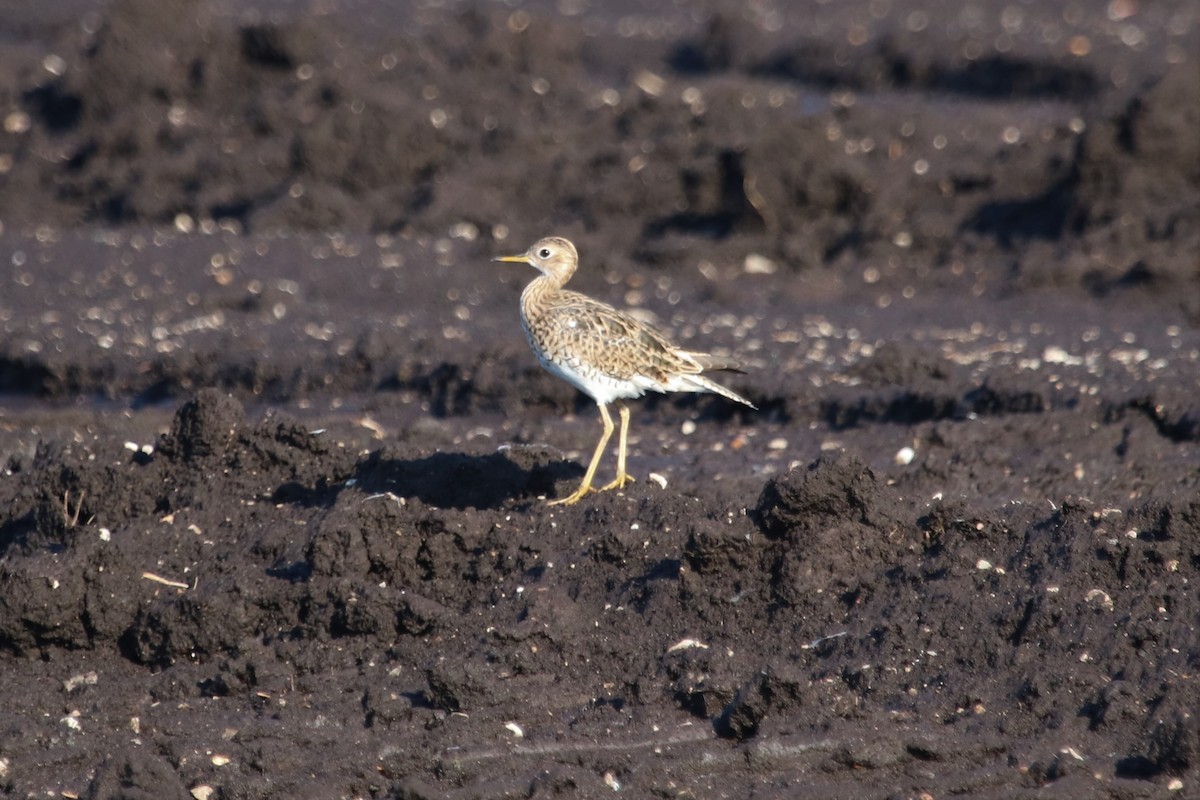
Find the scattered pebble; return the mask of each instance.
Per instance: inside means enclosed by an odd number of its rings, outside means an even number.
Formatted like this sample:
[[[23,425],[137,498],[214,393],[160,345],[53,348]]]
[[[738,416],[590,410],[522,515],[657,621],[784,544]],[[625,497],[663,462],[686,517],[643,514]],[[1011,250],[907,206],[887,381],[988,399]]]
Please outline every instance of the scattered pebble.
[[[215,790],[212,786],[205,784],[201,784],[194,787],[190,790],[190,793],[195,800],[208,800],[213,794]]]
[[[506,723],[504,727],[513,734],[516,738],[523,738],[524,734],[523,729],[516,723],[511,721]]]
[[[985,559],[980,559],[976,562],[975,566],[977,570],[984,571],[991,570],[993,566],[991,562]]]
[[[42,62],[43,68],[49,73],[56,76],[61,76],[67,71],[67,63],[62,57],[56,54],[50,54],[45,56]]]
[[[691,638],[684,638],[668,648],[667,653],[696,648],[708,650],[709,646],[698,640]]]
[[[214,754],[211,758],[211,763],[215,766],[220,767],[228,765],[232,761],[231,757],[221,754]]]
[[[69,693],[74,691],[82,686],[89,685],[96,685],[98,682],[98,674],[94,671],[88,671],[90,672],[74,675],[63,682],[64,690]]]
[[[15,134],[27,132],[31,125],[31,119],[27,113],[16,111],[6,115],[4,122],[4,128],[7,133]]]
[[[787,449],[788,445],[787,439],[781,437],[779,438],[775,438],[770,441],[767,446],[769,450],[778,451]]]
[[[1076,356],[1071,356],[1069,352],[1062,347],[1053,345],[1045,348],[1042,355],[1042,360],[1047,363],[1067,365],[1080,365],[1084,363],[1084,358]]]
[[[654,97],[661,95],[666,87],[666,81],[660,76],[647,70],[640,70],[633,78],[634,84],[647,95]]]
[[[748,254],[744,260],[743,269],[746,274],[772,274],[776,272],[778,268],[776,262],[762,255],[755,253]]]
[[[895,463],[899,465],[907,465],[911,463],[915,457],[915,450],[911,447],[906,446],[899,449],[894,456]]]
[[[660,489],[666,489],[668,484],[667,478],[663,475],[654,471],[647,476],[649,480],[659,485]]]

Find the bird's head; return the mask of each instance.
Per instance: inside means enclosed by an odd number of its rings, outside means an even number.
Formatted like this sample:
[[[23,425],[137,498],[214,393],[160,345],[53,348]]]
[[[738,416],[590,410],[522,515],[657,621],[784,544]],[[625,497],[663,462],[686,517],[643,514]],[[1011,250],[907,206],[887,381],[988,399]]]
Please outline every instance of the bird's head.
[[[532,265],[544,274],[554,279],[561,285],[574,273],[578,263],[578,253],[571,241],[561,237],[547,237],[536,242],[524,253],[518,255],[495,257],[493,261],[526,263]]]

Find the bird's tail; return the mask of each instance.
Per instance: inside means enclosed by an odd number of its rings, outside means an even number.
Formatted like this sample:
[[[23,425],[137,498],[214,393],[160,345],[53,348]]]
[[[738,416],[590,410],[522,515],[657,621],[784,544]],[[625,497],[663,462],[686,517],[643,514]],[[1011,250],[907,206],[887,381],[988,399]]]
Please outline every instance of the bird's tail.
[[[708,392],[720,395],[730,400],[738,402],[756,410],[758,409],[751,401],[708,378],[699,374],[681,376],[679,381],[688,391]]]
[[[742,373],[739,362],[731,357],[714,355],[706,353],[692,352],[680,352],[679,354],[692,361],[703,370],[710,371],[728,371]]]
[[[709,392],[719,395],[757,410],[756,406],[747,399],[697,372],[678,376],[672,389],[678,391]],[[705,353],[685,351],[677,351],[678,355],[693,363],[698,370],[709,370],[742,372],[739,363],[733,358]]]

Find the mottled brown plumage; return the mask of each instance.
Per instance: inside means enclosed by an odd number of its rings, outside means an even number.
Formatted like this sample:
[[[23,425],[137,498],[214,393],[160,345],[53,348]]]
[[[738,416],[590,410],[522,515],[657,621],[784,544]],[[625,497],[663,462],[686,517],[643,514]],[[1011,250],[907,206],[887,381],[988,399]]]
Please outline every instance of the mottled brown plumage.
[[[578,267],[578,254],[571,241],[556,236],[540,240],[522,255],[499,257],[497,261],[529,263],[542,273],[525,288],[520,299],[522,325],[533,352],[548,371],[559,376],[593,398],[599,406],[604,430],[580,487],[572,495],[553,502],[572,505],[588,493],[599,461],[614,428],[606,406],[616,400],[643,396],[646,391],[669,392],[712,392],[754,408],[750,401],[702,375],[705,370],[737,368],[736,361],[678,348],[651,326],[607,304],[563,288]],[[621,426],[616,480],[600,489],[620,488],[634,479],[625,472],[629,411],[623,405],[620,410]]]

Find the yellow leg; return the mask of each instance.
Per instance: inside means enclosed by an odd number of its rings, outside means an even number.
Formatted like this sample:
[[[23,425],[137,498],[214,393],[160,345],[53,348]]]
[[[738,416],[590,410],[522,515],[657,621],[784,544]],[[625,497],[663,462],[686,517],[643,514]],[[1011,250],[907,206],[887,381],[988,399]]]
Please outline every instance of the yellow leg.
[[[591,485],[599,462],[607,444],[614,430],[614,425],[605,405],[598,403],[604,429],[581,484],[575,492],[566,497],[551,501],[548,505],[569,505],[577,502],[592,490]],[[627,412],[623,410],[623,422],[627,417]]]
[[[616,479],[599,490],[604,491],[612,489],[621,489],[628,483],[634,482],[634,478],[626,472],[626,460],[628,429],[630,414],[628,407],[622,406],[620,411],[621,426],[619,440],[618,459]]]

